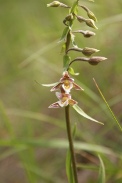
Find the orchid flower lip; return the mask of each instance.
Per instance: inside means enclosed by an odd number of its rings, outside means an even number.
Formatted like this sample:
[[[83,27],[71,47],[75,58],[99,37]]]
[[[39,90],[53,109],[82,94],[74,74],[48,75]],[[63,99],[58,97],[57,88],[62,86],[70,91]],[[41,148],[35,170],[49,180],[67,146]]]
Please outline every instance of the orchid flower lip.
[[[67,106],[69,104],[68,99],[64,102],[60,101],[58,101],[58,104],[62,107]]]
[[[67,94],[71,92],[69,91],[73,88],[73,84],[71,83],[70,82],[68,86],[67,87],[64,83],[62,86],[63,90],[64,88],[65,93],[67,93]]]

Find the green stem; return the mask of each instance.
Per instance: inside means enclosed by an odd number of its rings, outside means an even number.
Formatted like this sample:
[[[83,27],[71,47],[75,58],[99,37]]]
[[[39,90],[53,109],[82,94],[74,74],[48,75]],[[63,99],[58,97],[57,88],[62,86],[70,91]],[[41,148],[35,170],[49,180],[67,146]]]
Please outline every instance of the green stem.
[[[67,134],[69,143],[69,147],[71,155],[71,163],[74,176],[74,179],[75,183],[78,183],[77,171],[76,164],[75,155],[73,141],[71,130],[70,118],[69,111],[69,105],[65,107],[65,116],[66,120]],[[71,39],[70,30],[69,31],[67,35],[66,43],[65,54],[68,54],[67,51],[69,48]],[[73,24],[73,20],[71,20],[70,25],[71,28]]]
[[[71,40],[70,31],[69,31],[67,35],[66,46],[65,52],[67,55],[67,50],[69,49],[70,41]]]
[[[69,105],[65,107],[65,114],[66,120],[67,132],[69,143],[69,147],[71,155],[72,164],[72,168],[73,170],[75,183],[78,183],[77,171],[76,164],[75,155],[73,141],[71,130],[70,120],[69,113]]]

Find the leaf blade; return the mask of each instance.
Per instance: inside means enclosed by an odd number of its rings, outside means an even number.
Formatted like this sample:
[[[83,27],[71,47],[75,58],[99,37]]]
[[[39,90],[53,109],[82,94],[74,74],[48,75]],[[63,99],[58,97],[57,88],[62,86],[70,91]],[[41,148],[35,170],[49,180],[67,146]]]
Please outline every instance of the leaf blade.
[[[99,173],[98,182],[96,183],[105,183],[105,167],[102,159],[100,155],[98,155],[100,163]]]
[[[70,60],[71,60],[69,56],[68,55],[64,55],[63,60],[63,66],[64,70],[68,70],[67,69],[69,65]]]
[[[76,104],[72,106],[74,107],[73,108],[82,116],[90,120],[100,124],[104,125],[104,123],[100,122],[97,120],[96,120],[88,115]]]
[[[64,28],[62,35],[59,41],[60,42],[64,40],[65,40],[69,30],[69,27],[65,27],[67,28]]]
[[[79,75],[79,73],[75,73],[73,68],[71,67],[70,66],[68,70],[70,74],[75,75]]]
[[[74,183],[74,178],[71,164],[71,154],[69,149],[68,149],[66,157],[66,172],[68,180],[69,183]]]
[[[77,1],[75,2],[74,3],[70,11],[70,13],[75,13],[77,16],[78,10],[78,2]]]

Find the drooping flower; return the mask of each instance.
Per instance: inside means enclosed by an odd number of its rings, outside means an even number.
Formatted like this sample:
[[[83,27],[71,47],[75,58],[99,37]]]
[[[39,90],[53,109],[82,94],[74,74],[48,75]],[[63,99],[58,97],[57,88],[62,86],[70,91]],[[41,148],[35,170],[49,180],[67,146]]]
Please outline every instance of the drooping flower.
[[[58,92],[56,92],[56,95],[59,100],[59,101],[56,102],[50,105],[49,108],[55,108],[64,107],[68,105],[74,106],[73,105],[78,103],[78,102],[72,99],[70,94]]]
[[[74,84],[74,79],[70,77],[67,71],[66,70],[63,74],[63,76],[60,80],[59,83],[54,86],[53,87],[50,91],[55,91],[59,89],[61,90],[63,88],[66,94],[69,94],[72,88],[76,89],[77,90],[83,90],[80,86],[75,83]]]

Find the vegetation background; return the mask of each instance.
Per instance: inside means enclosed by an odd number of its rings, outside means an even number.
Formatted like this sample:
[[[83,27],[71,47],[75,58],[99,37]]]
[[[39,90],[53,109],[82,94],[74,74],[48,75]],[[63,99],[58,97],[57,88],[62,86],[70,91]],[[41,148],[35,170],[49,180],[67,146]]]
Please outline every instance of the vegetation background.
[[[65,170],[66,143],[67,139],[65,127],[64,114],[64,109],[48,109],[49,105],[57,100],[54,93],[50,93],[49,88],[43,87],[36,83],[53,83],[58,81],[62,73],[62,55],[60,54],[61,44],[57,43],[62,33],[64,26],[62,21],[67,14],[67,9],[59,8],[47,8],[46,4],[52,2],[49,0],[0,0],[0,183],[56,183],[67,182]],[[99,160],[97,156],[97,152],[102,152],[101,156],[105,165],[106,171],[106,183],[122,183],[122,135],[101,98],[93,82],[92,78],[94,77],[108,102],[122,125],[122,31],[122,0],[113,1],[109,0],[104,1],[98,0],[94,3],[83,0],[80,3],[90,8],[95,14],[98,19],[96,36],[92,38],[86,39],[79,35],[77,35],[76,41],[81,48],[87,46],[102,50],[97,54],[109,58],[97,66],[93,66],[84,63],[80,64],[74,64],[75,70],[81,74],[75,77],[76,82],[82,86],[85,90],[84,92],[73,93],[75,99],[79,101],[79,106],[92,117],[104,122],[104,126],[91,122],[83,118],[71,109],[72,124],[77,123],[78,128],[76,138],[81,144],[85,143],[87,148],[78,150],[79,176],[80,183],[91,183],[96,182],[98,176]],[[74,29],[89,29],[83,24],[75,24]],[[62,2],[71,5],[75,0],[62,0]],[[76,53],[71,53],[72,59],[81,54]],[[87,16],[81,8],[80,15]],[[101,146],[101,151],[96,145],[94,149],[92,144]],[[110,149],[109,153],[105,152],[105,147]]]

